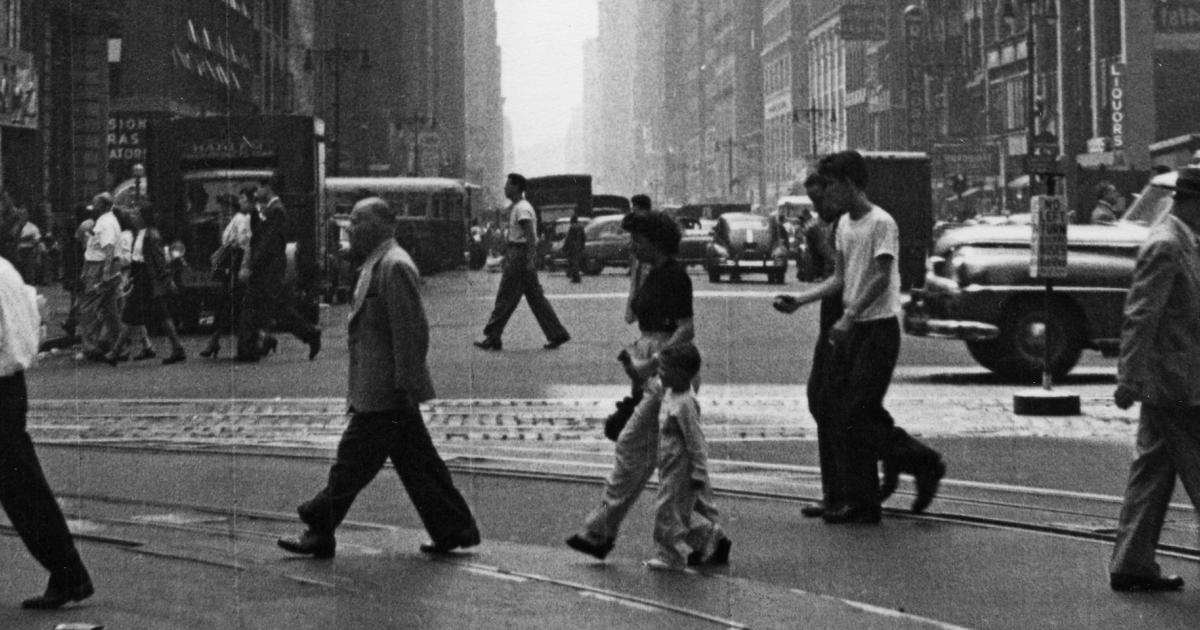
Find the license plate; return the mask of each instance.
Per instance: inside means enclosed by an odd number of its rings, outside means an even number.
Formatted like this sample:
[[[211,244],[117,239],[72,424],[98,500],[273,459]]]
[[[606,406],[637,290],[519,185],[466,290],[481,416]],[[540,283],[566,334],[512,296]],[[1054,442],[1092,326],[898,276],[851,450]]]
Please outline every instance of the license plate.
[[[738,261],[738,267],[762,267],[765,263],[762,261],[753,261],[742,260]]]

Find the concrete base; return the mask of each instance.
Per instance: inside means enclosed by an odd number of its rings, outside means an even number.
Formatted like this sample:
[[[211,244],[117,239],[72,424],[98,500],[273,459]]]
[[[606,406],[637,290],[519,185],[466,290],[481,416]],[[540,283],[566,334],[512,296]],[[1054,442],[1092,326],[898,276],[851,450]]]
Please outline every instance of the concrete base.
[[[1072,393],[1054,390],[1036,389],[1030,389],[1018,392],[1014,395],[1013,412],[1018,415],[1049,415],[1058,416],[1081,415],[1081,405],[1079,395]]]

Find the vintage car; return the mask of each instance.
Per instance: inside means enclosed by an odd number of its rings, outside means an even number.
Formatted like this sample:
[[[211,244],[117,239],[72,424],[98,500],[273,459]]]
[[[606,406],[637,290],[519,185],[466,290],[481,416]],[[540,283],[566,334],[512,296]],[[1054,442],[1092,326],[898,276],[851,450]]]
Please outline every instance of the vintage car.
[[[736,212],[722,214],[713,229],[713,238],[706,251],[704,265],[710,281],[715,283],[720,281],[722,274],[729,274],[731,282],[740,279],[741,275],[749,273],[765,273],[770,283],[783,284],[788,266],[788,254],[785,231],[777,220],[771,217],[747,213]]]
[[[686,267],[690,265],[703,265],[707,248],[712,239],[712,231],[717,221],[702,218],[678,217],[677,221],[682,231],[682,237],[677,258],[678,262]]]
[[[1044,279],[1031,277],[1030,266],[1032,229],[1029,224],[977,225],[951,229],[940,235],[929,258],[924,286],[912,290],[905,308],[904,327],[909,335],[963,340],[976,362],[996,373],[1014,380],[1038,382],[1048,349],[1050,373],[1057,378],[1070,372],[1086,348],[1111,356],[1118,354],[1124,301],[1131,282],[1137,251],[1155,221],[1159,220],[1171,208],[1175,172],[1155,176],[1122,218],[1114,225],[1068,225],[1067,277],[1053,280],[1049,297]]]
[[[593,218],[585,228],[585,244],[582,265],[583,273],[590,275],[599,275],[605,267],[630,267],[630,235],[621,226],[625,215],[606,215]]]

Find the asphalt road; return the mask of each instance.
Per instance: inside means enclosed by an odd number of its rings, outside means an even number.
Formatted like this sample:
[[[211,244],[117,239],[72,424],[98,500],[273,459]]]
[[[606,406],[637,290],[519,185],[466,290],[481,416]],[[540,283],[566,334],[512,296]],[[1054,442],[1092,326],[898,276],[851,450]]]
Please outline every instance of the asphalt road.
[[[614,359],[621,346],[636,338],[636,330],[622,321],[627,277],[616,269],[571,285],[561,272],[541,274],[545,290],[573,339],[557,351],[542,350],[545,341],[527,305],[521,304],[505,332],[503,352],[485,352],[472,347],[490,313],[499,279],[498,273],[457,271],[427,277],[423,294],[431,327],[430,365],[440,398],[541,398],[614,396],[625,390],[625,377]],[[29,376],[35,396],[46,398],[289,398],[336,397],[344,395],[346,373],[345,304],[322,309],[323,349],[316,361],[307,362],[307,348],[294,338],[282,337],[277,353],[256,364],[232,363],[233,340],[227,336],[217,361],[197,356],[205,341],[204,337],[187,337],[188,362],[164,367],[154,360],[116,366],[75,361],[68,352],[46,357]],[[816,334],[817,305],[809,306],[788,317],[769,307],[773,296],[783,291],[797,292],[801,287],[793,278],[781,287],[750,276],[743,283],[711,283],[693,267],[698,343],[706,360],[702,375],[705,386],[726,396],[801,395]],[[994,396],[1037,384],[1004,382],[974,364],[961,342],[904,337],[892,396],[931,395],[944,391],[960,395],[967,389]],[[1111,392],[1115,363],[1094,353],[1086,353],[1080,367],[1062,384],[1085,396],[1106,396]],[[158,348],[165,353],[165,341],[158,339]]]

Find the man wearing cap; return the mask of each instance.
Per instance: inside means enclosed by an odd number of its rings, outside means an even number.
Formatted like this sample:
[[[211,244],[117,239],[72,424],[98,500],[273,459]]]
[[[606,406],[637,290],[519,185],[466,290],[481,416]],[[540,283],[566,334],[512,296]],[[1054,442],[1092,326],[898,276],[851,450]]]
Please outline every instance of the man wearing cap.
[[[1200,226],[1200,167],[1185,167],[1179,171],[1171,213],[1153,226],[1139,253],[1125,304],[1115,404],[1125,410],[1138,401],[1141,405],[1137,438],[1137,456],[1132,463],[1117,530],[1117,538],[1109,567],[1111,588],[1116,591],[1171,591],[1183,588],[1183,577],[1163,574],[1155,559],[1155,551],[1178,475],[1195,508],[1200,508],[1200,317],[1200,247],[1196,244]]]
[[[120,330],[119,308],[122,279],[118,259],[122,229],[114,210],[113,198],[108,192],[102,192],[94,196],[92,203],[96,219],[85,249],[81,281],[84,296],[80,310],[82,351],[85,358],[97,361],[104,360],[105,353],[110,350]]]

